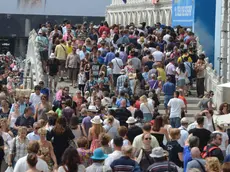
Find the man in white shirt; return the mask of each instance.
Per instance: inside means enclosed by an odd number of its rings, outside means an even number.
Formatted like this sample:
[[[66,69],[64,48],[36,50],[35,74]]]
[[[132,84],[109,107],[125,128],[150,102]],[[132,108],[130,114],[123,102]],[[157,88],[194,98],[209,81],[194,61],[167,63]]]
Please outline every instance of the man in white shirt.
[[[143,129],[143,132],[144,133],[139,135],[137,136],[134,138],[132,146],[138,150],[142,148],[143,148],[144,144],[143,143],[143,135],[144,134],[149,133],[150,135],[151,129],[151,124],[147,123],[145,124],[144,125],[142,129]],[[150,143],[152,148],[159,147],[159,144],[157,140],[154,136],[151,135],[151,143]]]
[[[123,145],[123,138],[121,137],[115,137],[113,140],[113,145],[114,149],[113,153],[109,154],[107,158],[105,160],[104,164],[110,166],[113,161],[120,158],[122,156],[123,156],[121,149]]]
[[[27,155],[23,157],[18,160],[14,168],[14,172],[26,172],[29,168],[27,162]],[[33,153],[37,154],[40,148],[39,143],[36,141],[33,141],[29,142],[29,144],[27,148],[28,153]],[[43,160],[39,158],[38,157],[38,161],[36,165],[36,169],[43,172],[49,172],[48,166],[46,162]]]
[[[188,119],[184,117],[184,118],[181,119],[181,126],[179,127],[181,136],[179,140],[178,141],[178,142],[181,146],[182,147],[186,146],[185,145],[185,143],[188,138],[189,134],[187,130],[188,124]]]
[[[160,47],[158,45],[156,48],[156,52],[155,50],[152,54],[154,58],[154,62],[163,62],[164,60],[164,54],[160,51]]]
[[[111,61],[113,65],[113,71],[112,69],[113,73],[113,78],[114,84],[116,87],[117,81],[117,79],[120,75],[121,70],[123,69],[123,64],[124,66],[123,61],[119,58],[119,54],[118,51],[115,55],[115,58]]]
[[[38,84],[36,87],[35,85],[34,91],[36,92],[32,93],[31,93],[29,102],[33,104],[32,105],[36,108],[36,107],[40,102],[41,104],[41,93],[40,92],[41,88]]]
[[[33,132],[29,133],[27,136],[28,140],[31,141],[36,141],[40,140],[40,136],[38,134],[38,129],[40,128],[40,124],[36,122],[33,124]]]
[[[164,35],[163,40],[167,42],[168,45],[169,43],[169,39],[171,36],[170,37],[170,33],[169,29],[166,33],[166,35]]]
[[[182,100],[177,97],[179,97],[179,93],[180,92],[176,91],[174,93],[174,98],[170,99],[169,104],[168,102],[168,107],[170,111],[170,117],[169,115],[170,120],[170,124],[172,127],[173,128],[179,128],[181,124],[180,123],[182,109],[186,108],[185,107],[185,105],[183,101],[184,100]]]

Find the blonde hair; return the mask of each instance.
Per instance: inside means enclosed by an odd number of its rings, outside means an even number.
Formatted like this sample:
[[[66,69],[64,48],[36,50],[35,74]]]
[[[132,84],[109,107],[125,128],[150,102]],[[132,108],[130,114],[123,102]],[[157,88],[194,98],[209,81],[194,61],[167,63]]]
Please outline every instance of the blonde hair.
[[[206,159],[206,167],[207,171],[220,172],[221,170],[221,166],[219,160],[215,157],[209,157],[207,158]]]
[[[104,129],[101,124],[93,124],[93,131],[96,135],[98,138],[99,136],[103,131],[104,133]]]
[[[140,97],[140,101],[144,103],[147,103],[148,101],[146,96],[144,95]]]
[[[18,131],[18,135],[20,135],[24,130],[27,134],[27,128],[23,126],[21,127],[19,127]]]
[[[175,139],[173,140],[177,139],[177,137],[180,133],[180,129],[176,128],[171,128],[169,132],[171,139]]]
[[[47,134],[47,130],[44,128],[40,128],[38,131],[39,136],[40,135],[42,134],[46,135]]]
[[[111,115],[110,114],[107,118],[109,124],[113,124],[114,120],[114,117]]]

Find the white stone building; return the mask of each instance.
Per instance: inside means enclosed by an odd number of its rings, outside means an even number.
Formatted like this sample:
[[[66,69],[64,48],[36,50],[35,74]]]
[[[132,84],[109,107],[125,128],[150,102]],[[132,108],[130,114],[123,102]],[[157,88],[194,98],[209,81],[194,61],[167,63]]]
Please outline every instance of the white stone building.
[[[171,18],[172,0],[160,0],[159,3],[155,4],[152,3],[152,0],[127,0],[127,1],[126,5],[122,0],[112,0],[112,4],[111,5],[107,7],[106,18],[107,21],[110,25],[120,23],[118,24],[124,25],[128,24],[132,22],[136,25],[140,25],[140,22],[146,22],[148,26],[149,25],[153,25],[157,22],[159,22],[166,25],[171,25]]]

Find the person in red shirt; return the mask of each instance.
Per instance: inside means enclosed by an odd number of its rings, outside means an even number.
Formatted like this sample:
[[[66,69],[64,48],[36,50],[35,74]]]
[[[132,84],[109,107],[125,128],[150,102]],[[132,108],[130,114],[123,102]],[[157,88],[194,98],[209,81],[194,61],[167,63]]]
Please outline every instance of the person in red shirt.
[[[107,33],[107,36],[110,32],[110,30],[108,26],[108,23],[106,21],[102,24],[104,25],[100,27],[99,30],[99,34],[101,37],[104,31]]]
[[[184,102],[185,106],[184,112],[183,110],[181,113],[181,118],[185,117],[185,113],[187,113],[187,103],[188,105],[186,98],[184,96],[184,92],[181,88],[179,91],[179,97],[178,98],[182,100]]]

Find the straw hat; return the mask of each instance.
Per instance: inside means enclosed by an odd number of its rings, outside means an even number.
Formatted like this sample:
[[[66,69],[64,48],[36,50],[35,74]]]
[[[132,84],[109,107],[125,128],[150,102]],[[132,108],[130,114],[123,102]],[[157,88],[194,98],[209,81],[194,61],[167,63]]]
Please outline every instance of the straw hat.
[[[87,110],[87,111],[92,112],[98,112],[97,108],[95,107],[97,106],[90,105]]]
[[[128,124],[133,124],[137,122],[137,120],[133,117],[129,117],[127,121],[125,122]]]

